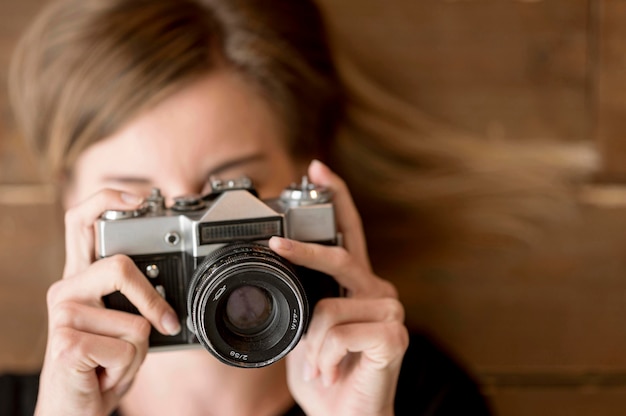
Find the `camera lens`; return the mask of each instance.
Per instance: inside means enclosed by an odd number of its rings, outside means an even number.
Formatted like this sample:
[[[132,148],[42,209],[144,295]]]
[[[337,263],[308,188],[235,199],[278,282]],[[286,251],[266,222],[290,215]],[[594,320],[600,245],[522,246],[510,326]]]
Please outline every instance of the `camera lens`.
[[[234,332],[240,332],[241,334],[250,335],[261,332],[272,322],[273,312],[273,303],[270,294],[265,290],[261,288],[253,286],[242,286],[232,291],[226,302],[226,323],[232,327]]]
[[[211,253],[195,271],[189,286],[187,307],[192,326],[199,343],[219,359],[228,364],[241,367],[260,367],[268,365],[280,359],[293,349],[301,337],[308,318],[308,305],[304,290],[291,264],[265,246],[249,243],[238,243],[225,246]]]

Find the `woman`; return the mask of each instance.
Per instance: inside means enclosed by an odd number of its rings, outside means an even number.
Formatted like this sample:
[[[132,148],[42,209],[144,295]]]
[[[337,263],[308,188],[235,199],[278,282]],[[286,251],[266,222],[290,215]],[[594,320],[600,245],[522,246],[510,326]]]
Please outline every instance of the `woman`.
[[[49,338],[38,389],[37,414],[177,414],[262,415],[295,414],[386,415],[396,413],[418,414],[459,410],[472,414],[487,413],[486,406],[469,379],[430,345],[415,337],[409,352],[409,336],[395,288],[372,272],[360,219],[345,183],[324,164],[311,158],[329,159],[330,141],[342,112],[342,99],[317,10],[307,1],[127,0],[65,0],[49,6],[31,27],[18,48],[12,68],[11,94],[17,118],[26,135],[46,157],[48,168],[61,184],[66,213],[66,262],[62,278],[48,292]],[[116,256],[94,261],[94,223],[105,210],[135,210],[154,186],[159,188],[170,204],[174,196],[207,192],[210,177],[250,176],[262,198],[275,196],[289,183],[306,172],[313,182],[333,190],[338,226],[344,237],[343,247],[330,247],[273,237],[269,247],[294,264],[325,272],[347,289],[347,297],[326,299],[317,304],[306,336],[286,359],[267,367],[252,370],[226,366],[201,349],[146,354],[151,326],[166,336],[180,332],[179,318],[127,256]],[[105,308],[101,297],[120,290],[141,312],[140,316]]]

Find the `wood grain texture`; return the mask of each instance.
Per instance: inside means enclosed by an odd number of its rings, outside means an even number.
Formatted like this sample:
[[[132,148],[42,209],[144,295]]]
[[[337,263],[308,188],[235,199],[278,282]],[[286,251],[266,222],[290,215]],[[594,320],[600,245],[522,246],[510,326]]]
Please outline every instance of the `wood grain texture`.
[[[321,0],[337,50],[361,68],[380,87],[400,98],[409,108],[481,136],[522,140],[541,138],[599,143],[605,159],[603,169],[608,180],[626,179],[625,146],[626,100],[624,92],[626,56],[626,3],[603,0],[554,0],[546,1],[486,0]],[[465,259],[432,259],[428,266],[405,271],[396,281],[407,308],[408,320],[435,336],[476,373],[499,414],[511,416],[545,414],[555,415],[624,414],[626,405],[626,357],[626,331],[622,322],[626,312],[626,211],[619,208],[582,206],[578,217],[566,225],[542,233],[532,245],[511,252],[475,250]],[[60,274],[63,258],[62,216],[46,193],[41,200],[22,205],[0,204],[0,330],[4,334],[0,343],[0,369],[34,369],[40,364],[45,340],[45,289]],[[40,181],[33,158],[20,141],[8,109],[5,82],[0,83],[0,194],[4,185],[31,184]],[[22,29],[46,0],[0,1],[0,77],[6,78],[8,58]]]
[[[626,3],[619,1],[596,0],[594,9],[597,15],[598,24],[595,26],[594,39],[596,49],[595,64],[595,74],[596,80],[595,97],[596,103],[594,115],[598,118],[595,127],[595,137],[604,160],[602,179],[610,181],[624,183],[626,179],[626,44],[626,29],[624,22],[626,15]]]
[[[561,0],[526,2],[509,0],[453,1],[405,1],[387,2],[382,0],[342,1],[322,0],[338,49],[366,71],[368,75],[388,91],[397,95],[415,107],[450,124],[478,135],[500,138],[527,139],[590,140],[591,124],[588,97],[588,0]]]
[[[42,179],[35,159],[27,147],[20,139],[14,124],[7,97],[8,69],[10,59],[21,32],[33,18],[35,14],[46,2],[45,0],[36,0],[18,1],[2,0],[0,4],[0,183],[38,182]]]
[[[526,249],[485,251],[476,249],[471,257],[460,260],[433,261],[430,266],[405,275],[415,277],[400,281],[400,292],[418,326],[425,327],[452,348],[462,346],[459,352],[465,360],[484,372],[501,371],[538,371],[557,372],[562,371],[601,372],[607,369],[626,372],[626,331],[622,330],[626,306],[626,283],[623,278],[626,265],[624,254],[626,243],[626,212],[622,210],[590,207],[582,207],[579,218],[536,237],[536,242]]]
[[[45,297],[48,286],[60,277],[64,258],[61,209],[51,204],[34,204],[23,206],[0,206],[0,330],[2,334],[0,345],[0,370],[26,371],[36,369],[41,365],[46,340],[46,310]]]

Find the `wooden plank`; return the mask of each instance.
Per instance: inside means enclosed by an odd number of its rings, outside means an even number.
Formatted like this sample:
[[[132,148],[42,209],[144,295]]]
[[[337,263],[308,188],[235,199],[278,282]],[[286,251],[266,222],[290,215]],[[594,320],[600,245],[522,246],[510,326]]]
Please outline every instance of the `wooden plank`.
[[[63,251],[62,212],[58,207],[49,204],[16,206],[0,205],[0,311],[0,331],[3,335],[0,345],[0,372],[7,370],[32,370],[40,367],[45,346],[46,332],[46,309],[45,294],[50,284],[60,278],[64,256]]]
[[[33,18],[35,14],[47,0],[28,0],[26,1],[0,1],[0,81],[0,130],[0,183],[32,182],[41,180],[36,162],[33,156],[19,138],[15,128],[7,97],[7,81],[9,60],[19,36],[26,26]]]
[[[441,1],[322,0],[337,48],[364,71],[376,83],[414,108],[417,117],[424,112],[450,124],[481,136],[514,138],[519,140],[545,138],[569,141],[590,140],[591,122],[588,94],[588,0],[516,1],[489,0]]]
[[[408,310],[408,319],[435,336],[479,372],[570,371],[626,371],[626,333],[623,329],[623,318],[626,314],[626,261],[623,256],[626,245],[626,211],[622,208],[613,209],[588,206],[583,208],[577,220],[538,235],[537,241],[527,248],[486,250],[468,248],[468,256],[462,259],[426,259],[413,270],[402,270],[387,276],[394,276]]]
[[[597,389],[593,388],[532,388],[498,389],[491,392],[488,396],[492,403],[495,414],[506,416],[535,416],[539,415],[562,416],[588,416],[592,415],[613,416],[622,416],[626,407],[626,388],[622,387],[614,388]]]
[[[397,281],[411,323],[420,326],[444,343],[477,373],[499,415],[546,415],[621,414],[626,406],[625,385],[588,381],[589,373],[608,381],[615,372],[626,372],[626,332],[621,321],[626,311],[625,251],[626,243],[626,213],[621,209],[585,207],[577,221],[543,235],[532,247],[511,251],[474,251],[472,259],[433,259],[412,269],[383,274]],[[412,107],[479,135],[525,139],[589,140],[592,124],[588,85],[588,56],[589,0],[559,0],[536,2],[490,0],[458,1],[419,1],[323,0],[337,44],[351,60],[364,67],[368,76]],[[63,261],[60,213],[49,205],[0,206],[0,332],[17,335],[1,340],[0,369],[33,369],[40,364],[45,340],[45,290],[59,276]],[[607,162],[607,169],[615,178],[624,173],[622,134],[626,94],[621,94],[624,35],[622,25],[626,12],[622,3],[597,0],[602,5],[597,127]],[[0,183],[32,181],[34,177],[25,152],[19,143],[6,108],[6,89],[0,88]],[[43,1],[0,2],[0,76],[6,75],[6,63],[16,35]]]
[[[622,182],[626,181],[626,141],[624,137],[626,130],[626,58],[626,41],[626,27],[623,22],[626,17],[626,3],[619,1],[596,0],[596,12],[598,16],[598,21],[595,39],[597,51],[595,76],[597,85],[595,99],[597,103],[595,136],[604,160],[602,176],[603,180]]]

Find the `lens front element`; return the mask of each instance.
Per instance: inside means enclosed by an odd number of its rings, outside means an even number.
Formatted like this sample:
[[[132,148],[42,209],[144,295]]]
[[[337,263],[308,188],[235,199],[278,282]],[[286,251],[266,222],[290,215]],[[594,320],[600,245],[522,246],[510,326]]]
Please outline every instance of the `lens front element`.
[[[188,296],[188,311],[199,342],[220,360],[231,365],[242,367],[262,367],[279,360],[295,347],[305,329],[308,312],[308,306],[304,291],[290,264],[265,246],[248,243],[240,243],[226,246],[210,254],[196,270],[190,284]]]
[[[252,335],[261,332],[267,328],[272,321],[272,314],[274,310],[272,298],[266,290],[258,287],[246,285],[233,290],[226,303],[225,323],[230,326],[234,332],[239,332],[245,335]]]

